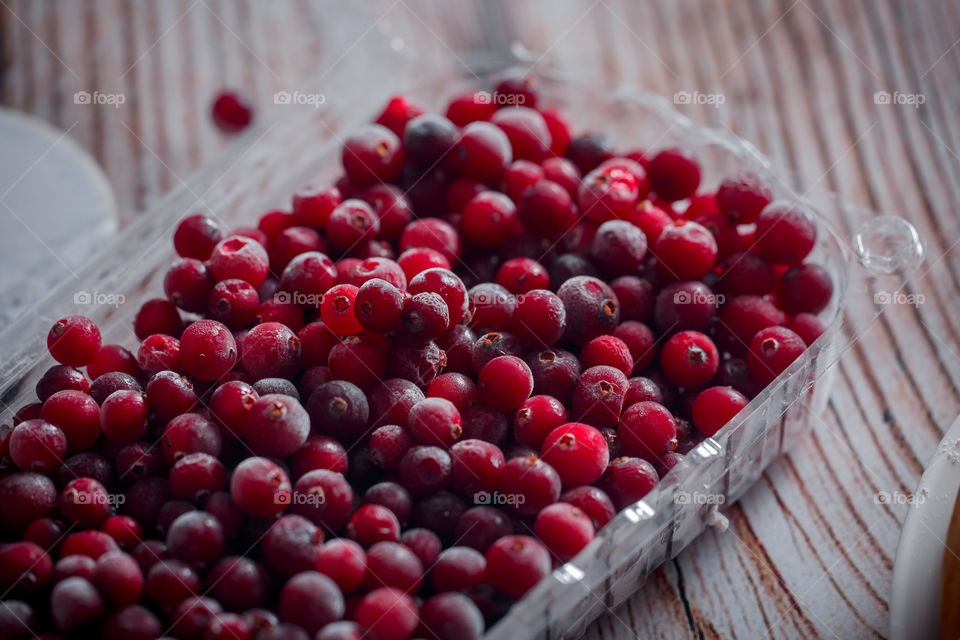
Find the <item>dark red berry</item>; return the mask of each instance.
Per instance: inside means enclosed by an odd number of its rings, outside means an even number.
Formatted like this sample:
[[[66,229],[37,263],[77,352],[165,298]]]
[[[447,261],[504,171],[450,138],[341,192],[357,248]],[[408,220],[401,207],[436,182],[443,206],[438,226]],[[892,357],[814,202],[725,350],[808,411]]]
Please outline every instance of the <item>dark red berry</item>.
[[[750,343],[747,355],[747,360],[750,372],[758,381],[765,385],[771,382],[802,354],[806,347],[802,338],[792,331],[784,327],[769,327],[758,332],[754,335]]]
[[[378,124],[368,124],[345,140],[342,150],[342,163],[345,172],[353,183],[361,187],[380,182],[392,182],[399,174],[403,167],[405,157],[404,150],[397,135],[385,127]]]
[[[253,119],[253,107],[244,95],[234,92],[226,91],[218,94],[212,105],[212,116],[215,124],[218,128],[227,133],[236,133],[242,131],[250,125]]]
[[[586,370],[580,377],[573,395],[571,415],[579,420],[596,427],[610,427],[616,425],[620,418],[629,385],[626,376],[619,370],[609,366],[599,365]]]
[[[648,171],[651,187],[661,199],[668,201],[682,200],[694,194],[700,183],[701,175],[697,161],[683,150],[674,148],[661,151],[650,161]]]
[[[776,201],[764,208],[757,219],[755,233],[754,252],[772,263],[794,265],[801,263],[813,248],[816,241],[817,231],[812,213],[802,204],[780,201]]]
[[[512,598],[519,599],[551,571],[551,563],[549,553],[543,545],[532,537],[519,535],[510,535],[497,540],[486,553],[487,581],[493,586]]]
[[[594,526],[589,516],[577,506],[563,502],[558,502],[543,509],[537,516],[535,524],[535,531],[538,539],[544,543],[551,552],[564,561],[572,559],[593,539],[595,532]]]

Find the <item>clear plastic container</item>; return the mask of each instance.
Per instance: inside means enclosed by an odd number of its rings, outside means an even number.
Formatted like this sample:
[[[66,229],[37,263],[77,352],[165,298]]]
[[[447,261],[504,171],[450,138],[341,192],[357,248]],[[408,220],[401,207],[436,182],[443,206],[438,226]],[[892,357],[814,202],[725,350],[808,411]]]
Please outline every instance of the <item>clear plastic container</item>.
[[[677,143],[693,151],[702,162],[704,188],[715,188],[722,177],[745,167],[768,179],[779,198],[802,198],[817,214],[820,233],[811,259],[823,265],[834,278],[834,298],[822,316],[829,321],[829,330],[714,437],[702,441],[647,497],[619,513],[576,558],[563,565],[516,604],[485,636],[497,640],[576,637],[593,618],[625,601],[656,567],[691,543],[708,525],[725,523],[718,509],[737,500],[771,463],[811,428],[810,412],[820,413],[830,392],[830,367],[893,300],[922,259],[923,248],[915,230],[907,221],[849,206],[833,194],[804,192],[791,175],[776,171],[750,144],[730,135],[696,125],[678,113],[665,98],[635,90],[589,85],[540,65],[530,71],[539,77],[543,104],[562,108],[578,131],[603,131],[622,148],[658,148]],[[306,105],[282,105],[261,116],[258,125],[125,230],[72,279],[59,285],[26,315],[0,334],[0,351],[5,356],[0,378],[5,423],[16,408],[35,399],[34,384],[53,361],[45,354],[45,334],[56,318],[69,313],[89,314],[103,329],[104,341],[136,347],[131,320],[142,302],[162,295],[163,272],[174,256],[170,235],[180,218],[203,210],[231,226],[247,225],[268,208],[287,207],[293,190],[311,181],[332,181],[339,173],[339,144],[352,125],[372,119],[392,93],[406,92],[434,109],[458,92],[485,86],[492,73],[464,69],[460,59],[432,64],[405,53],[403,43],[393,38],[383,66],[345,59],[313,86],[308,82],[303,90],[323,93],[326,99],[319,110]],[[494,59],[489,66],[502,68],[502,60]],[[412,86],[406,78],[424,78]]]

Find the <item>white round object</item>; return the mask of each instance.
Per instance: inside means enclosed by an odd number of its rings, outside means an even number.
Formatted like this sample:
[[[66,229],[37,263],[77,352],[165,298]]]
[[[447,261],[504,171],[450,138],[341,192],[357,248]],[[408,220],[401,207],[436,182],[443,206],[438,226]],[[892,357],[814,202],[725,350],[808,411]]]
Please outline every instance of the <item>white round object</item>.
[[[910,504],[900,537],[895,561],[890,610],[890,640],[919,640],[939,638],[939,619],[941,596],[941,576],[945,543],[960,485],[960,418],[947,432],[923,474]]]
[[[73,138],[37,118],[9,109],[0,109],[0,205],[0,218],[3,222],[0,238],[0,328],[8,324],[63,279],[72,277],[79,268],[97,254],[104,240],[116,232],[118,224],[117,209],[113,190],[99,166]]]

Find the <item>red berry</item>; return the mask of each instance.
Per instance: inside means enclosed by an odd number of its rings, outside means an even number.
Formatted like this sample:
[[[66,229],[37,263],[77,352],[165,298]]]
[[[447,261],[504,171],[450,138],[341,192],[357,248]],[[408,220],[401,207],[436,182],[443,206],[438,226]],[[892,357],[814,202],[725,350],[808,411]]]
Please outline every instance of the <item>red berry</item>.
[[[354,304],[359,290],[357,286],[341,284],[333,287],[324,294],[320,308],[322,319],[327,328],[337,335],[342,336],[355,334],[361,331],[363,327],[357,319],[354,310]]]
[[[43,419],[31,419],[19,423],[10,433],[6,448],[13,463],[22,470],[40,473],[49,474],[58,469],[62,463],[67,451],[67,439],[63,431]]]
[[[231,479],[230,493],[237,505],[245,512],[256,517],[268,517],[282,512],[291,501],[291,487],[289,479],[282,469],[275,463],[265,458],[252,457],[244,460],[235,468]]]
[[[233,368],[237,358],[237,346],[232,334],[226,326],[213,320],[198,320],[185,329],[180,341],[180,360],[187,373],[200,380],[211,381],[219,379]]]
[[[503,411],[515,410],[531,395],[533,388],[533,377],[530,369],[523,360],[514,356],[500,356],[485,364],[479,374],[478,387],[480,400],[486,404]]]
[[[806,346],[802,338],[792,331],[784,327],[769,327],[756,333],[750,343],[747,355],[747,360],[750,372],[757,380],[766,385],[771,382],[802,354]]]
[[[559,474],[551,465],[535,455],[518,457],[507,460],[500,472],[498,479],[499,492],[508,506],[517,513],[524,515],[532,515],[538,512],[544,507],[556,501],[559,496],[561,488],[561,480]]]
[[[532,537],[517,535],[511,535],[498,539],[486,553],[487,581],[493,586],[512,598],[519,599],[550,572],[551,566],[549,553],[544,546]]]
[[[776,201],[764,208],[757,219],[756,224],[754,251],[763,258],[773,263],[795,265],[801,263],[813,248],[817,235],[816,225],[811,212],[803,205],[781,201]]]
[[[651,187],[661,199],[668,201],[682,200],[693,195],[700,184],[701,175],[699,166],[695,159],[684,151],[674,148],[661,151],[650,161],[648,171]]]
[[[612,427],[619,421],[629,385],[626,376],[618,369],[609,366],[599,365],[586,370],[580,377],[573,395],[571,416],[596,427]]]
[[[707,383],[715,374],[719,365],[719,354],[712,340],[704,334],[694,331],[684,331],[674,335],[664,344],[660,356],[660,364],[664,374],[671,383],[684,387],[698,387]]]
[[[811,263],[807,263],[792,267],[782,274],[775,289],[775,294],[777,305],[789,314],[807,313],[816,314],[826,307],[832,298],[833,290],[832,280],[827,270],[819,265]]]
[[[742,394],[731,387],[716,386],[706,389],[698,394],[693,405],[693,419],[694,425],[699,432],[709,437],[713,436],[743,408],[749,403],[748,399]]]
[[[600,478],[609,461],[609,453],[606,441],[599,431],[590,425],[579,423],[568,423],[558,427],[550,432],[542,443],[540,456],[558,472],[564,488],[590,484]]]
[[[51,328],[47,336],[47,348],[55,360],[64,365],[80,367],[89,364],[95,359],[101,348],[101,334],[95,323],[85,316],[71,315],[58,320]]]
[[[666,407],[656,402],[642,401],[632,405],[623,414],[617,435],[623,454],[642,458],[649,461],[657,461],[660,457],[676,448],[677,442],[677,431],[675,418]]]
[[[729,176],[722,181],[717,191],[716,201],[719,208],[734,224],[749,224],[755,222],[760,213],[771,201],[773,197],[771,188],[757,175],[747,170],[742,172]]]
[[[403,148],[397,135],[385,127],[378,124],[368,124],[346,139],[342,149],[342,162],[345,173],[356,186],[364,187],[378,182],[390,182],[397,178],[403,167],[405,157]]]
[[[269,271],[269,259],[265,248],[256,241],[246,237],[233,235],[226,238],[215,246],[207,263],[211,273],[216,281],[231,279],[239,279],[247,281],[254,287],[258,287],[264,282]]]
[[[537,516],[535,524],[535,531],[538,539],[544,543],[551,552],[564,561],[572,559],[593,539],[595,532],[593,523],[586,513],[574,505],[563,502],[558,502],[543,509]]]
[[[696,222],[685,220],[677,220],[672,225],[665,228],[656,243],[654,253],[661,268],[674,279],[685,280],[695,280],[707,274],[714,266],[717,256],[718,249],[716,240],[706,228]]]
[[[222,92],[216,98],[212,105],[212,115],[215,125],[226,133],[237,133],[248,127],[251,123],[253,118],[253,108],[244,95],[233,92]]]

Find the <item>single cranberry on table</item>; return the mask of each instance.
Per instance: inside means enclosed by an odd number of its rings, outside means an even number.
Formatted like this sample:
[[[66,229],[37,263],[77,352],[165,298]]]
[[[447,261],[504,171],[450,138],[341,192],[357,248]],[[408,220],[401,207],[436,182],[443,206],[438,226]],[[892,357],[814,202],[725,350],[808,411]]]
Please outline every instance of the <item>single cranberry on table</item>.
[[[236,92],[226,91],[217,95],[211,107],[211,112],[215,125],[225,133],[237,133],[247,128],[253,120],[253,109],[252,105],[245,96]]]

